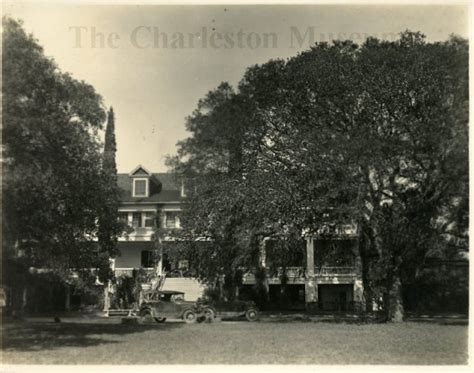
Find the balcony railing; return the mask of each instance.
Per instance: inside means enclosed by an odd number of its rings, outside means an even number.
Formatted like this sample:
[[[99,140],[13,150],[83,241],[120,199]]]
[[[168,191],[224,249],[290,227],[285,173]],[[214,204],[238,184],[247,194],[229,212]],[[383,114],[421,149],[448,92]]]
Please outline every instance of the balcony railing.
[[[347,275],[355,275],[356,271],[355,267],[351,266],[333,266],[335,267],[328,266],[325,266],[321,267],[315,267],[315,268],[314,272],[316,276],[326,276]]]
[[[142,235],[150,234],[154,232],[154,228],[152,227],[133,227],[133,232],[131,232],[131,234]]]
[[[315,267],[315,272],[314,272],[316,276],[342,276],[355,275],[356,271],[355,267],[348,266],[330,267],[324,266],[326,267]],[[288,267],[287,270],[287,275],[289,279],[299,278],[303,278],[305,274],[304,267]],[[115,273],[116,277],[123,275],[132,276],[134,268],[115,268]],[[245,273],[244,276],[244,281],[255,281],[254,273]],[[278,273],[274,275],[271,275],[271,277],[279,278],[281,275],[281,271],[278,271]],[[153,272],[154,268],[142,268],[147,272]],[[172,274],[168,277],[181,277]]]
[[[356,276],[356,268],[352,266],[337,266],[331,267],[325,266],[323,267],[316,267],[314,272],[315,276],[325,276],[329,277],[342,276]],[[290,281],[296,279],[303,279],[305,276],[305,271],[303,267],[288,267],[286,273]],[[244,283],[255,282],[255,277],[252,272],[244,274]],[[281,278],[281,270],[274,274],[269,274],[269,278]]]
[[[327,224],[320,227],[317,232],[317,236],[326,236],[328,235],[334,238],[349,238],[357,236],[357,225],[353,224],[345,224],[339,225],[331,224]]]
[[[132,268],[115,268],[114,271],[116,277],[125,276],[132,277],[133,273],[134,270],[138,271],[140,269]],[[148,273],[152,273],[154,270],[154,268],[143,268],[141,269]]]

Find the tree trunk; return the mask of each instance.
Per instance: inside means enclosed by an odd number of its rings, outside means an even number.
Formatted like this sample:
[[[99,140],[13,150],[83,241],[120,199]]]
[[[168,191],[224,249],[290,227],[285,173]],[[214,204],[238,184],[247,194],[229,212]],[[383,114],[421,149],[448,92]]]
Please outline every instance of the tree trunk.
[[[219,291],[219,300],[225,300],[224,287],[223,281],[224,282],[222,277],[224,276],[219,276],[219,280],[218,278],[217,283]]]
[[[25,315],[25,311],[28,303],[28,289],[26,284],[23,285],[22,294],[21,304],[20,311],[20,315],[23,317]]]
[[[65,299],[65,311],[70,311],[71,307],[71,288],[69,284],[66,284],[65,287],[66,296]]]
[[[109,284],[109,279],[104,285],[104,306],[103,310],[108,317],[108,312],[110,308],[110,303]]]
[[[402,322],[404,318],[404,310],[402,294],[402,286],[399,273],[393,275],[390,289],[388,295],[388,321],[397,322]]]

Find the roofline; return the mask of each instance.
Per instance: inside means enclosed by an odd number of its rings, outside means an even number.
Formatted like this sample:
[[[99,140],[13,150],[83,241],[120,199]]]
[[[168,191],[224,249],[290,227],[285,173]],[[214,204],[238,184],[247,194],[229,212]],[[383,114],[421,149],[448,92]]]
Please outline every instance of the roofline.
[[[130,173],[128,173],[129,176],[133,176],[133,175],[137,170],[141,168],[142,169],[149,175],[147,176],[152,176],[153,174],[146,168],[140,164],[134,168]]]

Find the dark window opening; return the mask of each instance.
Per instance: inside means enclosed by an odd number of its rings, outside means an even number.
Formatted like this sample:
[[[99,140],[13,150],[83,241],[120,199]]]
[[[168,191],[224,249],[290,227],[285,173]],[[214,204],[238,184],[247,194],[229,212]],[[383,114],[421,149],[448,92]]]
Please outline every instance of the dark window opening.
[[[170,211],[166,212],[166,228],[175,228],[177,227],[178,217],[178,213],[173,211]]]
[[[155,225],[155,214],[151,212],[146,212],[145,215],[145,227],[154,227]]]
[[[154,266],[153,253],[152,251],[148,250],[143,250],[141,253],[141,266],[146,268],[150,268]]]
[[[355,260],[354,254],[352,248],[357,243],[353,240],[318,240],[314,242],[314,262],[317,267],[350,267],[354,266]]]
[[[283,241],[271,240],[266,242],[266,256],[265,261],[267,267],[301,267],[305,265],[306,242],[302,240],[289,242],[290,241]]]
[[[126,224],[128,223],[128,212],[119,212],[119,221],[120,221]]]
[[[132,225],[135,229],[136,228],[142,227],[142,216],[140,212],[133,212],[132,219]]]

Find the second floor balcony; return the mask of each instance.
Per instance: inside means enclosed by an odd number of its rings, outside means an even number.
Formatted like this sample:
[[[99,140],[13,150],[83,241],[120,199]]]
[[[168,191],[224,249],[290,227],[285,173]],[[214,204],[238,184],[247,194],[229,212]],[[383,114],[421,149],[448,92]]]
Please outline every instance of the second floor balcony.
[[[316,267],[315,265],[314,272],[314,277],[329,278],[336,279],[339,277],[344,277],[344,278],[356,276],[357,271],[355,266],[330,266]],[[286,276],[289,284],[294,283],[302,283],[310,273],[303,267],[288,267],[286,270]],[[279,269],[279,270],[267,273],[267,277],[270,284],[275,283],[280,283],[284,269]],[[256,278],[253,273],[250,272],[245,274],[243,280],[244,284],[256,284]]]
[[[321,267],[315,266],[314,271],[315,276],[324,276],[328,277],[339,276],[352,276],[356,275],[356,270],[355,266],[323,266]]]

